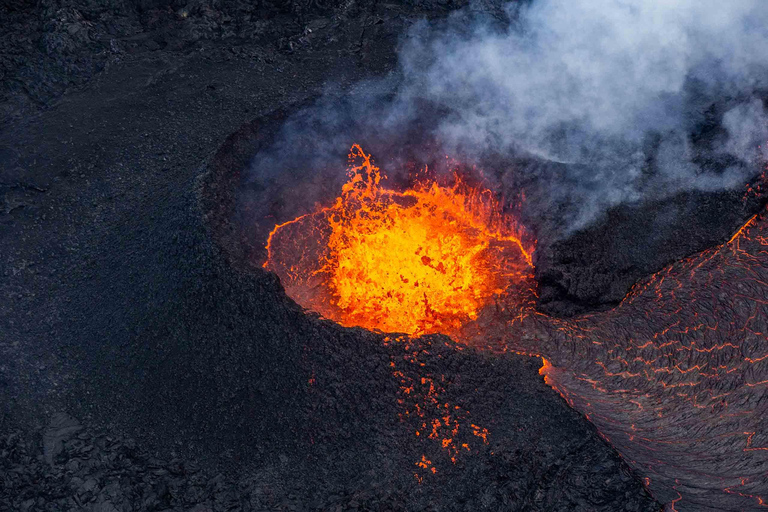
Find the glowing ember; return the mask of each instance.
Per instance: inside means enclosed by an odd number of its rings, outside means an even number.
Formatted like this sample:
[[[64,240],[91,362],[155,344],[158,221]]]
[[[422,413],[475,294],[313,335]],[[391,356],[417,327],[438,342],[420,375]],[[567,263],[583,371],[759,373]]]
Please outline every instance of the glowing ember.
[[[287,291],[298,303],[346,326],[357,326],[389,332],[420,334],[437,332],[450,333],[477,317],[478,313],[512,282],[521,280],[531,272],[531,247],[524,247],[516,222],[502,214],[490,191],[471,188],[457,179],[451,187],[425,181],[402,193],[384,188],[381,183],[384,176],[359,146],[354,145],[350,154],[350,178],[333,205],[277,226],[269,236],[268,259],[264,266],[279,275]]]

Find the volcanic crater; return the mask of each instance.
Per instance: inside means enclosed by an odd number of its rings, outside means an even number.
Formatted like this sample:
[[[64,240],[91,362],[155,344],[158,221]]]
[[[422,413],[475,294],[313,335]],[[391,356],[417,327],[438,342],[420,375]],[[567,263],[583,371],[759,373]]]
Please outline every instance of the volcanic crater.
[[[496,354],[457,342],[438,333],[419,336],[371,332],[355,327],[345,328],[293,303],[284,325],[308,334],[299,348],[271,343],[274,364],[305,376],[301,389],[300,428],[291,427],[291,439],[309,453],[313,464],[335,480],[342,460],[344,478],[356,481],[355,487],[369,487],[358,481],[372,465],[377,467],[374,480],[394,489],[416,486],[415,500],[428,500],[450,480],[458,498],[465,501],[471,480],[488,489],[495,489],[491,502],[516,510],[595,509],[614,510],[618,508],[654,510],[658,507],[639,487],[614,502],[612,489],[599,490],[598,475],[618,463],[608,461],[613,455],[586,423],[564,419],[572,414],[558,395],[542,386],[540,358],[530,358],[513,353]],[[274,154],[281,133],[311,101],[257,119],[232,134],[208,164],[201,182],[200,196],[207,227],[228,261],[239,272],[264,279],[273,274],[264,271],[268,238],[275,225],[312,212],[319,204],[330,204],[348,178],[345,172],[348,148],[333,148],[335,188],[306,169],[314,142],[305,147],[294,143],[277,176],[292,176],[291,182],[253,181],[249,172],[260,151]],[[597,474],[592,461],[582,470],[566,461],[570,474],[584,473],[591,497],[573,495],[561,502],[561,493],[573,494],[574,490],[553,473],[552,489],[540,493],[511,489],[514,478],[502,477],[507,484],[494,483],[504,472],[543,471],[552,449],[562,454],[556,457],[579,457],[588,451],[603,461]],[[360,146],[392,150],[382,166],[408,161],[410,169],[439,168],[440,163],[428,140],[405,145],[404,141],[366,144],[364,135]],[[546,411],[539,410],[531,392],[545,399]],[[275,296],[278,303],[290,303],[282,288]],[[404,188],[413,183],[396,175],[393,182]],[[529,290],[534,277],[529,271],[522,282]],[[430,133],[419,123],[415,123],[414,133]],[[379,447],[364,456],[359,451],[364,446]],[[298,205],[285,200],[285,196],[301,198]],[[630,477],[626,485],[637,485],[641,482]],[[297,350],[298,359],[285,353]],[[616,476],[627,474],[624,468]]]
[[[402,429],[434,447],[414,460],[413,476],[420,485],[488,446],[498,421],[483,426],[463,401],[451,402],[452,386],[465,379],[483,378],[470,370],[449,379],[435,371],[447,360],[471,353],[494,365],[516,353],[535,356],[531,363],[568,404],[585,416],[636,471],[656,498],[676,510],[750,509],[763,503],[765,458],[758,438],[762,428],[763,355],[749,350],[765,332],[763,301],[763,213],[744,219],[750,212],[763,210],[762,182],[758,180],[744,193],[701,194],[693,203],[714,201],[733,212],[708,231],[707,219],[692,220],[693,229],[707,232],[706,237],[668,248],[666,254],[646,248],[648,258],[636,257],[632,274],[638,277],[657,269],[653,276],[641,279],[618,305],[592,305],[590,309],[610,309],[563,319],[539,296],[559,267],[557,260],[580,235],[561,241],[545,240],[545,257],[534,254],[535,241],[532,234],[518,225],[514,234],[535,259],[518,258],[519,269],[484,307],[451,328],[411,329],[410,334],[450,333],[456,342],[439,336],[378,335],[379,350],[399,350],[403,354],[389,361]],[[341,145],[313,162],[319,136],[301,126],[303,104],[255,121],[230,138],[212,162],[203,202],[210,205],[209,224],[232,261],[247,272],[276,271],[298,301],[333,318],[334,313],[311,305],[288,267],[301,267],[306,248],[312,248],[314,269],[300,271],[317,276],[319,256],[329,237],[316,222],[301,223],[332,203],[348,176],[339,170],[346,165]],[[417,140],[407,138],[370,144],[384,156],[385,166],[444,170],[456,161],[441,162],[428,136]],[[348,155],[354,171],[347,187],[372,185],[367,180],[373,165],[360,144]],[[613,210],[597,232],[633,228],[640,242],[647,235],[637,217]],[[308,142],[304,147],[292,139],[289,155],[279,142],[284,122],[295,123],[297,117]],[[253,166],[273,164],[292,166],[289,182],[254,177]],[[285,225],[282,251],[293,252],[288,264],[273,261],[267,247]],[[730,229],[734,232],[727,242],[662,268],[666,263],[708,246]],[[494,207],[505,215],[524,215],[504,193]],[[395,176],[395,186],[413,186],[412,174]],[[303,165],[336,165],[336,170],[314,173]],[[415,133],[428,134],[430,123],[415,123]],[[504,168],[533,164],[520,159],[504,162]],[[258,159],[259,150],[282,156]],[[313,372],[309,388],[319,384]],[[650,212],[665,205],[645,205]],[[672,237],[680,225],[667,227]],[[348,325],[365,325],[361,317]],[[562,288],[556,295],[567,300]]]
[[[0,97],[0,188],[3,280],[0,282],[0,505],[14,510],[519,510],[519,511],[762,510],[765,497],[765,186],[760,178],[744,189],[706,192],[687,186],[616,206],[577,232],[565,229],[572,210],[520,207],[549,204],[546,187],[537,189],[536,176],[568,187],[592,184],[590,167],[509,154],[448,160],[433,131],[448,111],[409,96],[392,110],[393,90],[401,78],[424,77],[418,60],[395,61],[401,43],[426,27],[420,16],[441,31],[449,11],[467,3],[423,0],[391,3],[373,1],[14,1],[1,6],[5,76]],[[346,326],[302,307],[286,291],[288,283],[263,267],[269,234],[278,225],[330,205],[339,197],[349,177],[343,172],[353,143],[360,146],[388,176],[387,187],[402,192],[418,184],[412,178],[424,170],[449,180],[457,166],[466,185],[489,187],[501,213],[520,222],[537,245],[524,279],[496,294],[492,304],[464,316],[448,337],[442,324],[409,335]],[[710,179],[735,165],[739,175],[751,170],[739,157],[759,154],[750,146],[735,153],[717,153],[729,134],[748,132],[749,123],[721,126],[727,113],[756,113],[766,96],[752,80],[731,95],[732,81],[706,93],[722,62],[730,63],[730,46],[721,44],[681,45],[681,54],[702,48],[728,59],[703,60],[682,93],[680,131],[670,147],[692,151],[681,155]],[[555,51],[556,59],[517,60],[507,68],[518,79],[535,78],[524,96],[545,110],[577,104],[569,89],[584,83],[599,106],[630,107],[642,96],[623,80],[627,64],[651,54],[631,46],[597,83],[563,75],[570,52]],[[458,27],[432,57],[451,56],[477,14],[481,25],[504,31],[521,11],[514,4],[478,1],[446,24]],[[551,3],[557,15],[570,4],[599,22],[578,31],[566,15],[561,35],[608,34],[588,2]],[[643,180],[657,170],[663,134],[651,133],[641,151]],[[695,33],[702,18],[723,19],[712,4],[692,3],[684,29]],[[754,35],[764,23],[735,24],[697,42],[720,42],[719,35]],[[443,83],[446,106],[480,97],[471,89]],[[553,88],[537,86],[537,63],[556,70]],[[473,55],[473,45],[458,54],[481,71],[497,69]],[[502,110],[506,87],[493,91],[490,115]],[[651,86],[669,68],[666,45]],[[592,85],[607,85],[620,99],[594,95]],[[644,22],[618,17],[619,34]],[[651,101],[651,118],[670,104]],[[441,261],[419,258],[425,268],[439,269]],[[442,61],[445,75],[459,60]]]

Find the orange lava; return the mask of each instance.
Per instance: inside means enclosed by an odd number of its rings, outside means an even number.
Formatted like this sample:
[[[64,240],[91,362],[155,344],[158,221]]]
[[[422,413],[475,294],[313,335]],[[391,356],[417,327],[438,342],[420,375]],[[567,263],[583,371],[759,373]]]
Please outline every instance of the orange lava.
[[[451,187],[428,180],[402,192],[383,188],[382,181],[386,178],[359,146],[355,144],[350,151],[349,179],[334,204],[275,227],[269,238],[266,268],[278,274],[288,294],[300,304],[346,326],[358,326],[373,330],[413,334],[442,333],[451,334],[469,321],[476,319],[480,310],[493,302],[494,297],[514,282],[530,274],[533,245],[523,243],[520,228],[514,220],[503,214],[491,191],[470,187],[457,178]]]

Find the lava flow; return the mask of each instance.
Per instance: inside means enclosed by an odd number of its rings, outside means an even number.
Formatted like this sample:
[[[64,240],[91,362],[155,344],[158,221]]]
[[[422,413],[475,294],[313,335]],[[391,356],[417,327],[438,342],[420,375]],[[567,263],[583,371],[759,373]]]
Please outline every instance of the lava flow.
[[[677,512],[764,510],[768,507],[768,218],[765,212],[751,219],[725,244],[676,263],[636,286],[617,308],[568,320],[555,319],[530,310],[521,315],[517,305],[480,329],[467,326],[480,339],[494,343],[496,349],[540,354],[547,358],[541,370],[547,383],[560,393],[572,407],[583,413],[644,479],[655,497]]]
[[[500,207],[490,191],[470,187],[457,178],[451,187],[433,181],[420,181],[410,189],[400,192],[384,188],[382,182],[385,178],[359,146],[354,145],[350,154],[350,177],[333,205],[277,226],[269,236],[266,268],[279,275],[288,294],[300,304],[346,326],[358,326],[373,330],[414,334],[440,333],[451,334],[470,321],[512,282],[527,279],[531,273],[531,247],[522,242],[521,230],[513,219],[500,213]]]

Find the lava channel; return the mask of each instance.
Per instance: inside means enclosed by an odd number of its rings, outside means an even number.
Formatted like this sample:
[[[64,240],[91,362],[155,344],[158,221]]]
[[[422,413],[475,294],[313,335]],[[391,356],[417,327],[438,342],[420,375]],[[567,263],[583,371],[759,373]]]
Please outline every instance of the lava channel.
[[[609,311],[567,320],[553,319],[529,309],[522,314],[516,305],[483,324],[482,341],[497,350],[512,350],[541,355],[546,359],[541,371],[547,383],[560,393],[572,407],[584,414],[642,477],[655,498],[677,511],[738,511],[768,509],[768,235],[768,219],[765,212],[751,219],[725,244],[676,263],[636,285],[619,306]],[[469,326],[471,333],[479,343],[479,326]]]

